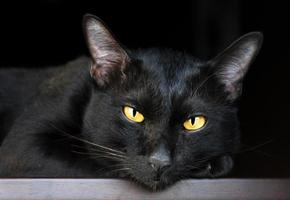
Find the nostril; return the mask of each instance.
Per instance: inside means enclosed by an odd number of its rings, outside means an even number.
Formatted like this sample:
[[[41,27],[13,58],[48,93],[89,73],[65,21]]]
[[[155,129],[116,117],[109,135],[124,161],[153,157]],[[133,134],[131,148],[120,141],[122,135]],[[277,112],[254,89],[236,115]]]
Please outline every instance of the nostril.
[[[171,162],[163,160],[159,160],[152,158],[149,159],[149,165],[155,170],[159,170],[167,167],[171,164],[169,163]]]
[[[149,163],[150,166],[155,170],[159,169],[158,168],[158,165],[156,160],[150,158],[148,163]]]
[[[170,163],[168,162],[164,162],[156,160],[151,160],[150,159],[149,164],[152,168],[154,172],[154,181],[160,181],[162,174],[170,167]]]
[[[149,161],[149,165],[155,170],[158,170],[162,168],[170,165],[171,163],[171,156],[170,152],[168,148],[164,143],[160,143],[156,148],[150,155],[148,161]]]

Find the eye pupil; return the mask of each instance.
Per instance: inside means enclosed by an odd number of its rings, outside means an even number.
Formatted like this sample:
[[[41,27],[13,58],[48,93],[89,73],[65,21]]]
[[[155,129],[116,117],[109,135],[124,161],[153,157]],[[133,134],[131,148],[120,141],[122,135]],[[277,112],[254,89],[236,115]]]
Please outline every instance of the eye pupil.
[[[137,112],[134,108],[133,110],[133,117],[135,117],[137,113]]]
[[[127,118],[128,119],[134,122],[140,123],[144,121],[144,116],[139,112],[135,109],[131,107],[127,106],[124,106],[123,108],[123,112],[124,114]]]
[[[191,125],[194,125],[195,123],[195,118],[193,117],[190,119]]]
[[[186,120],[183,124],[184,128],[189,131],[195,131],[201,129],[206,123],[206,118],[204,116],[200,115],[192,117],[191,117]]]

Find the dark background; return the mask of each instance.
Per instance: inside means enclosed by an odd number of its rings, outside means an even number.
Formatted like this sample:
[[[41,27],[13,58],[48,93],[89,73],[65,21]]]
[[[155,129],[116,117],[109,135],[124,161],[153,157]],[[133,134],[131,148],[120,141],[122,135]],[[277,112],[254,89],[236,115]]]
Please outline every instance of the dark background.
[[[206,0],[184,1],[136,1],[132,2],[105,0],[83,1],[44,0],[36,2],[11,0],[9,3],[1,1],[0,6],[0,65],[6,67],[12,66],[27,67],[37,67],[62,63],[72,59],[87,52],[82,34],[81,20],[84,13],[92,13],[103,19],[112,30],[120,41],[128,47],[134,48],[155,46],[168,47],[188,51],[200,58],[205,59],[211,58],[237,38],[243,34],[252,31],[262,31],[264,35],[264,44],[260,53],[245,79],[243,96],[240,103],[241,107],[240,116],[243,135],[244,151],[237,155],[236,169],[232,176],[237,177],[290,177],[290,102],[289,87],[290,57],[289,42],[290,10],[287,1],[272,1],[268,3],[264,1],[238,0],[222,0],[216,1]]]

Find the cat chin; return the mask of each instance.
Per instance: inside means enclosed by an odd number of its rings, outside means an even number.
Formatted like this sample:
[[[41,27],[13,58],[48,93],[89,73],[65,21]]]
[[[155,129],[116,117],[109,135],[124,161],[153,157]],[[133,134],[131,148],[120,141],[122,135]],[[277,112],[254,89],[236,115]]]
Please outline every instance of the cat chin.
[[[133,181],[152,191],[157,191],[162,190],[169,187],[178,181],[185,178],[216,178],[223,177],[229,174],[231,171],[233,167],[233,159],[229,156],[222,156],[220,157],[215,159],[211,161],[202,169],[196,170],[197,171],[192,171],[190,174],[175,170],[174,167],[171,167],[166,170],[162,173],[158,179],[150,177],[144,178],[146,177],[141,177],[135,176],[132,174],[128,177],[128,173],[119,173],[118,177],[121,178],[129,178],[133,179]]]
[[[169,187],[175,183],[179,180],[179,178],[170,176],[166,177],[167,176],[163,176],[158,180],[154,179],[150,180],[146,180],[146,181],[133,178],[134,179],[133,181],[142,186],[142,187],[151,191],[160,191],[165,189]]]

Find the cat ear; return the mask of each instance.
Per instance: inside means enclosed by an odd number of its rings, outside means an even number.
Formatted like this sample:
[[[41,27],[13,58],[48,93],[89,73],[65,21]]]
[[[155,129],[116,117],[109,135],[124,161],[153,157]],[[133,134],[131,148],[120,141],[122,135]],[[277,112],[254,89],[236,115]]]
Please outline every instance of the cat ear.
[[[241,93],[242,89],[242,82],[245,75],[251,63],[254,59],[259,51],[262,44],[263,38],[262,33],[258,32],[252,32],[243,36],[234,42],[220,54],[209,62],[214,69],[214,73],[215,73],[219,82],[223,85],[224,89],[227,94],[227,100],[233,101],[239,97]]]
[[[120,45],[114,38],[109,30],[100,19],[95,16],[88,14],[86,14],[83,19],[84,32],[87,43],[92,60],[92,63],[90,71],[91,76],[94,78],[99,86],[105,86],[110,83],[110,82],[113,77],[116,78],[116,75],[120,75],[122,79],[123,72],[126,66],[130,61],[129,57],[125,51]]]

